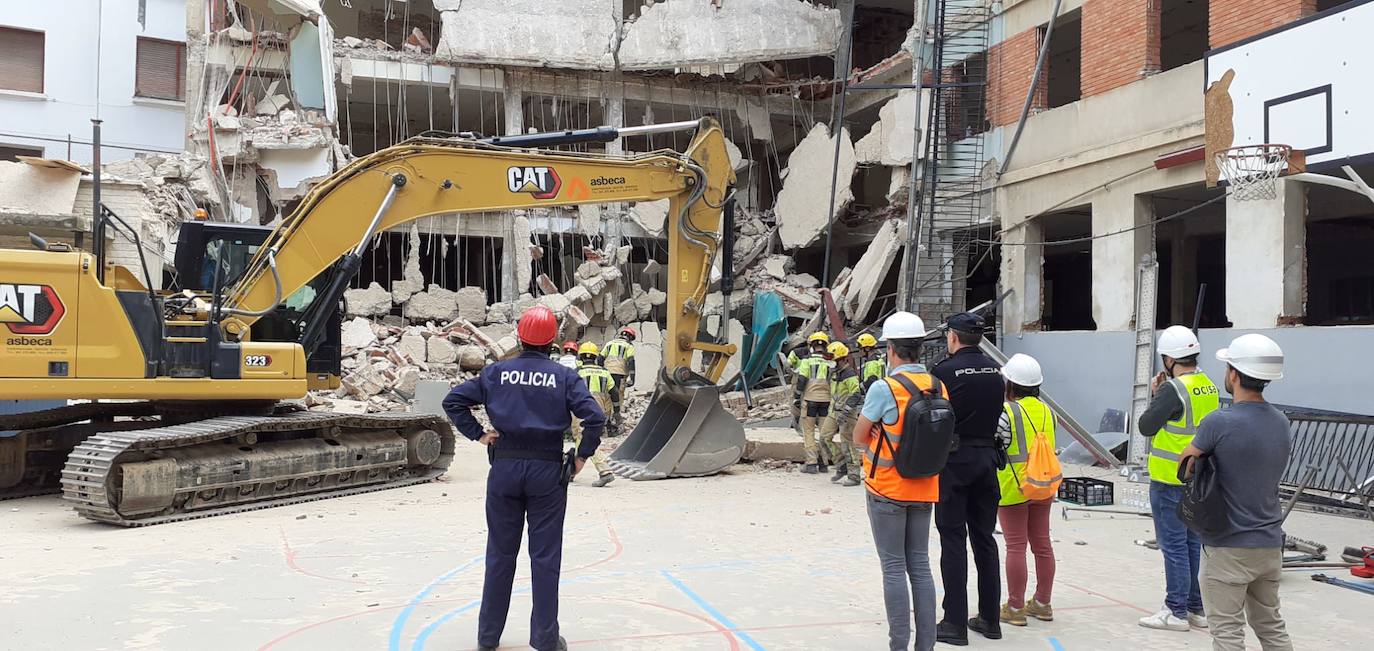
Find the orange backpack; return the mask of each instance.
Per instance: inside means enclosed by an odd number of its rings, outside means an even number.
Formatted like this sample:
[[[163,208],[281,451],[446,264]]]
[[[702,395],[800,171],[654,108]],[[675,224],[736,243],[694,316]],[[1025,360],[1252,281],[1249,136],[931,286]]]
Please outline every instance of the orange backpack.
[[[1020,480],[1020,489],[1023,496],[1029,500],[1042,500],[1056,497],[1058,489],[1063,479],[1061,466],[1056,454],[1043,432],[1035,430],[1034,440],[1029,443],[1028,457],[1023,476]]]

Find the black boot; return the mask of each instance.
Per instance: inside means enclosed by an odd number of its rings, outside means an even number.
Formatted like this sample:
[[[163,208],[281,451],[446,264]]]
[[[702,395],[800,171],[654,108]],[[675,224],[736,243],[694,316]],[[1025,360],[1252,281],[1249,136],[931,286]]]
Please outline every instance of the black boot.
[[[997,640],[1002,638],[1002,633],[1000,627],[1000,622],[996,621],[992,622],[988,622],[979,617],[973,617],[968,622],[968,628],[971,630],[981,634],[988,639]]]
[[[817,467],[818,473],[823,474],[829,472],[829,467],[825,462],[820,462]]]
[[[848,470],[846,465],[841,464],[836,466],[836,471],[830,480],[832,483],[836,483],[847,475]]]
[[[817,464],[807,464],[802,467],[801,472],[805,474],[818,474],[819,470]]]
[[[968,646],[967,629],[957,623],[943,620],[937,624],[936,635],[937,642],[958,646]]]

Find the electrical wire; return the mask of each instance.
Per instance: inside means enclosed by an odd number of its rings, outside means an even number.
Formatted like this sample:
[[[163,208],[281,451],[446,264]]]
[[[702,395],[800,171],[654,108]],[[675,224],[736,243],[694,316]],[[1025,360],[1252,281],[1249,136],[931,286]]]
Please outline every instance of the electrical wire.
[[[974,240],[974,242],[995,246],[1060,246],[1083,243],[1127,233],[1149,227],[1185,216],[1209,205],[1225,200],[1229,192],[1196,205],[1146,223],[1115,231],[1088,236],[1041,242],[1019,243],[1011,243],[998,240]]]

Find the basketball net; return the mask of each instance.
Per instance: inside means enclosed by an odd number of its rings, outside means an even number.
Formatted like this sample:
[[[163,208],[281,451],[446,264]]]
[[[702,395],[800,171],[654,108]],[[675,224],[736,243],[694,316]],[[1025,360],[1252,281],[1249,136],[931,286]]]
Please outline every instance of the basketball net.
[[[1272,200],[1277,198],[1277,178],[1288,168],[1292,147],[1275,144],[1261,144],[1229,148],[1216,154],[1217,163],[1231,189],[1229,194],[1238,201]]]

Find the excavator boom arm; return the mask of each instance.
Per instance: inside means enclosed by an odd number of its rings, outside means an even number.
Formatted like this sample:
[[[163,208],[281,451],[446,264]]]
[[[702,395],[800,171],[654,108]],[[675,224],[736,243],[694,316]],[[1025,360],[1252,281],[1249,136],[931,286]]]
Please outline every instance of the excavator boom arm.
[[[221,310],[226,337],[242,338],[256,319],[323,272],[352,256],[357,259],[377,233],[429,216],[615,202],[669,199],[668,239],[671,273],[668,286],[669,315],[664,360],[669,373],[689,367],[713,260],[719,248],[722,207],[734,177],[720,126],[707,117],[696,124],[696,134],[685,153],[662,152],[626,157],[580,153],[514,149],[482,142],[416,138],[356,160],[311,190],[298,207],[265,242],[239,282],[227,289]],[[316,300],[338,300],[326,294]],[[346,270],[342,282],[353,274]]]

